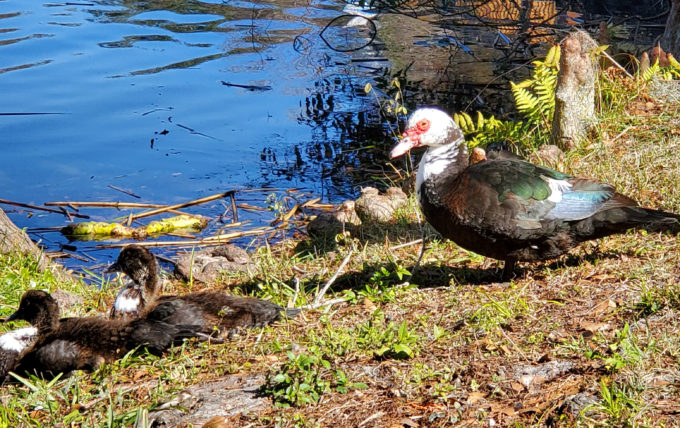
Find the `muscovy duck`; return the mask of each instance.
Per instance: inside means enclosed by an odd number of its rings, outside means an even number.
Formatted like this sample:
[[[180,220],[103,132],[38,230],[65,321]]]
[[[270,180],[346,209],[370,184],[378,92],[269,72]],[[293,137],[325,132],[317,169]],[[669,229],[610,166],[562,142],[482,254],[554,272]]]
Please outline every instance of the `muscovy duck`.
[[[200,325],[175,325],[156,320],[138,319],[132,321],[114,320],[97,317],[77,318],[59,318],[59,305],[50,294],[40,290],[29,290],[22,296],[18,310],[4,321],[25,320],[32,324],[37,330],[37,337],[34,343],[25,350],[12,370],[18,374],[29,373],[49,377],[79,369],[86,370],[96,369],[101,363],[114,361],[141,345],[154,354],[160,354],[174,344],[188,338],[201,336]]]
[[[582,242],[624,232],[631,228],[642,228],[650,230],[678,230],[680,216],[663,211],[639,207],[635,201],[619,193],[610,185],[589,179],[575,177],[516,158],[509,157],[491,158],[468,166],[468,153],[462,132],[449,115],[439,108],[419,108],[409,117],[403,136],[391,152],[391,158],[402,156],[413,148],[424,146],[428,148],[419,164],[416,182],[417,197],[425,219],[441,234],[466,249],[485,256],[505,261],[503,281],[511,280],[516,261],[537,261],[555,258],[567,252]]]
[[[185,295],[170,295],[158,296],[161,286],[158,263],[152,253],[144,247],[132,244],[123,248],[114,264],[109,267],[107,271],[122,271],[132,280],[122,288],[113,305],[111,316],[129,319],[141,316],[174,324],[201,324],[204,328],[203,332],[210,335],[222,337],[233,329],[264,326],[281,319],[281,315],[291,318],[297,315],[301,310],[293,308],[284,308],[271,302],[255,298],[233,296],[221,291],[208,291],[192,293]]]

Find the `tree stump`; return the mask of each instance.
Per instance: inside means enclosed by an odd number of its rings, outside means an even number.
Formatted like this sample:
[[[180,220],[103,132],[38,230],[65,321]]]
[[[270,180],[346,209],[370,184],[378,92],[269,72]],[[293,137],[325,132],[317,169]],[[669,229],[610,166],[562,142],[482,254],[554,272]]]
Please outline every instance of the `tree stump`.
[[[676,58],[680,58],[680,0],[671,0],[671,8],[667,18],[664,33],[660,42],[664,50],[673,54]]]
[[[571,150],[586,138],[588,130],[594,121],[595,84],[597,73],[597,64],[591,59],[590,52],[597,47],[596,42],[586,33],[582,31],[576,31],[567,36],[561,43],[560,70],[558,76],[555,97],[555,112],[553,120],[551,142],[564,151]]]
[[[40,270],[53,269],[54,273],[60,278],[69,278],[70,276],[60,265],[52,264],[39,247],[30,239],[26,233],[18,228],[7,216],[1,208],[0,211],[0,254],[4,254],[12,252],[18,252],[34,258],[38,263]]]

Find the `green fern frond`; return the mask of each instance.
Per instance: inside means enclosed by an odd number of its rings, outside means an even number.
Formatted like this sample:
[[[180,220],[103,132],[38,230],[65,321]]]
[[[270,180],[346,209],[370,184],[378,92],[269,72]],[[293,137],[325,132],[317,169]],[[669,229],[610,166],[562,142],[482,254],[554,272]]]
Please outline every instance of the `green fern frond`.
[[[550,128],[555,107],[555,91],[559,66],[560,50],[558,45],[551,47],[544,61],[537,60],[533,62],[534,68],[531,78],[525,80],[517,84],[511,82],[511,88],[518,111],[525,117],[530,124],[538,124]]]
[[[539,103],[539,99],[527,89],[517,86],[516,86],[511,83],[511,90],[515,99],[515,103],[517,108],[519,112],[528,117],[533,116],[537,109]]]
[[[645,70],[643,72],[641,76],[642,80],[647,82],[650,81],[659,73],[660,69],[658,61],[658,59],[655,63]]]

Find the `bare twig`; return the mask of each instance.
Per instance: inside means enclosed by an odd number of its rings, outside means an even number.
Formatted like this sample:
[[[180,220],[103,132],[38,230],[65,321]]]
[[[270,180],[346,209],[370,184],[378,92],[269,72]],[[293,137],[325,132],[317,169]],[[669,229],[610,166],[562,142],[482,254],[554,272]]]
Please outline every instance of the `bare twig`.
[[[423,240],[424,239],[420,238],[409,242],[397,245],[389,248],[390,251],[413,245],[423,242]]]
[[[347,301],[347,298],[343,297],[344,298],[339,298],[328,300],[322,302],[316,303],[317,302],[307,305],[302,306],[298,309],[307,310],[312,310],[317,309],[323,307],[330,306],[336,304],[343,303]]]
[[[604,51],[602,51],[602,54],[618,68],[624,72],[630,79],[634,79],[634,77],[622,66],[612,57]]]
[[[129,190],[123,189],[113,185],[106,186],[112,189],[123,193],[128,195],[140,199],[138,198],[142,198]]]
[[[237,223],[239,222],[237,208],[235,200],[235,192],[231,192],[230,197],[231,205],[233,214],[232,223]]]
[[[154,247],[187,246],[193,245],[200,246],[209,246],[220,245],[226,243],[232,239],[253,235],[259,235],[267,233],[275,229],[267,227],[263,227],[245,231],[241,231],[217,235],[198,240],[180,241],[147,241],[137,242],[136,245],[148,247]],[[125,247],[128,243],[117,243],[113,244],[98,245],[96,248],[118,248]]]
[[[411,270],[411,274],[408,279],[410,280],[415,274],[420,265],[426,249],[426,238],[425,229],[421,222],[422,239],[421,237],[420,241],[422,242],[421,249],[419,256],[414,266]]]
[[[168,211],[195,205],[226,197],[234,193],[234,189],[226,192],[198,199],[183,203],[165,207],[154,210],[141,213],[137,214],[133,216],[133,220],[150,216],[166,212]]]
[[[159,204],[138,203],[130,202],[89,202],[85,201],[81,202],[75,201],[56,201],[52,202],[47,202],[43,204],[46,206],[62,206],[85,207],[96,207],[133,208],[158,208],[167,207],[167,205]]]
[[[297,277],[295,277],[295,290],[294,295],[292,301],[293,306],[295,306],[300,289],[300,279]]]
[[[358,427],[362,427],[363,426],[372,420],[380,417],[386,414],[384,413],[386,412],[380,411],[367,418],[358,425]]]
[[[349,261],[352,255],[353,255],[353,251],[350,251],[345,258],[338,269],[332,277],[328,280],[324,286],[319,292],[316,297],[313,303],[316,304],[320,303],[324,295],[332,284],[334,283],[340,273],[344,268]]]
[[[64,211],[27,204],[3,199],[0,199],[0,203],[10,205],[27,208],[49,212],[54,213],[65,215]],[[76,213],[69,212],[70,216],[81,218],[88,219],[91,218],[87,215]]]

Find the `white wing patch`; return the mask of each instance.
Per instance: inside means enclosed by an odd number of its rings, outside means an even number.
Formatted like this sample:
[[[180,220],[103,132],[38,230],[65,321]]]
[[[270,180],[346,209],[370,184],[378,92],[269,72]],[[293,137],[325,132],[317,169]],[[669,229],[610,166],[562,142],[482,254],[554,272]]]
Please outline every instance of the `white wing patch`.
[[[139,296],[132,297],[125,293],[120,293],[117,297],[114,303],[114,307],[118,312],[126,313],[137,312],[141,303]]]
[[[38,333],[37,328],[33,327],[25,327],[5,333],[0,338],[0,349],[7,351],[12,351],[20,353],[31,345],[36,341]]]
[[[547,182],[551,191],[551,193],[547,200],[554,203],[558,203],[562,200],[562,196],[564,192],[570,191],[573,185],[564,180],[557,180],[545,177],[543,177]]]

